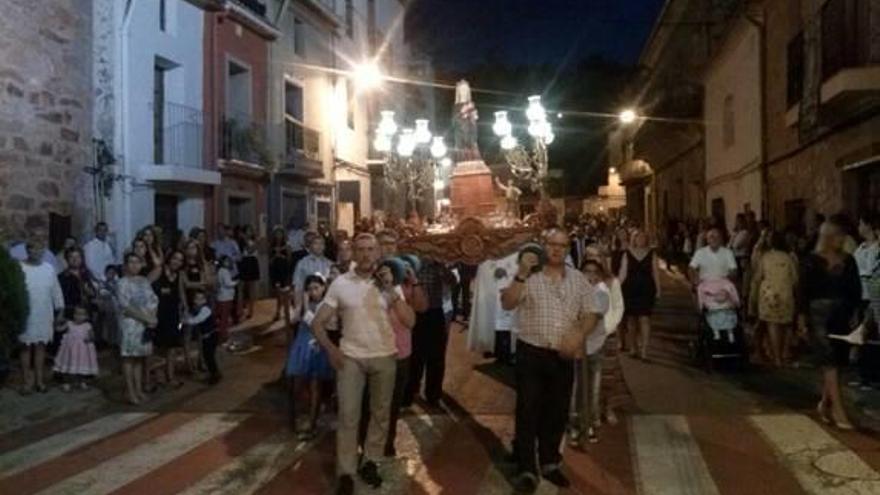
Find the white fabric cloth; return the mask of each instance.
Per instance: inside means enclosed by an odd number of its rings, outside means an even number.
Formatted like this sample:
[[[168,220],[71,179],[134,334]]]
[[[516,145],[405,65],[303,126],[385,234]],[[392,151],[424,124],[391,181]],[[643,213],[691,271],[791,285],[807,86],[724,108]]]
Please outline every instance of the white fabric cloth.
[[[292,252],[300,251],[305,249],[305,237],[306,231],[301,229],[293,229],[288,232],[287,240],[288,244]]]
[[[368,359],[396,355],[397,351],[394,332],[388,317],[388,302],[376,285],[372,277],[361,277],[354,270],[338,277],[330,286],[324,299],[323,304],[335,309],[342,318],[342,336],[340,348],[344,355],[356,359]],[[399,297],[404,297],[400,287],[395,287]]]
[[[610,290],[604,282],[600,282],[594,285],[593,284],[594,306],[598,313],[602,315],[593,331],[588,336],[585,343],[587,355],[593,355],[601,350],[608,335],[605,324],[604,315],[610,310]]]
[[[103,282],[105,279],[105,271],[107,266],[115,264],[116,260],[114,252],[109,243],[96,238],[94,238],[83,246],[83,250],[85,259],[85,265],[91,273],[94,279]]]
[[[49,342],[53,339],[55,312],[63,309],[65,304],[62,291],[54,268],[51,264],[44,262],[36,266],[23,262],[21,267],[25,277],[29,303],[29,313],[27,318],[25,331],[19,337],[20,342],[27,345]]]
[[[719,247],[717,251],[712,249],[709,245],[697,250],[692,259],[689,266],[694,269],[698,270],[701,281],[723,278],[727,278],[731,273],[737,271],[737,265],[732,250],[726,247]]]
[[[856,250],[853,255],[858,268],[862,283],[862,300],[868,300],[867,280],[874,272],[878,267],[878,256],[880,256],[880,243],[877,242],[871,243],[864,242]]]
[[[516,273],[518,253],[514,253],[506,257],[495,260],[487,260],[479,265],[474,282],[473,303],[471,307],[467,345],[469,350],[476,352],[493,352],[495,344],[495,332],[499,330],[505,331],[515,329],[515,312],[503,310],[500,303],[501,291],[511,283]],[[500,276],[503,270],[503,276],[496,277],[496,272]]]
[[[10,247],[8,251],[11,257],[19,261],[26,261],[27,259],[26,243],[20,242]],[[57,257],[47,249],[43,252],[42,261],[51,265],[56,272],[56,275],[61,273],[64,269],[62,267],[59,271],[60,263]]]
[[[224,267],[218,271],[217,302],[227,302],[235,300],[235,289],[238,284],[237,280],[233,279],[233,273],[228,269]]]
[[[604,324],[608,335],[616,332],[624,316],[625,308],[624,298],[622,292],[622,287],[620,281],[615,277],[612,281],[609,287],[610,297],[610,305],[608,310],[603,317]]]

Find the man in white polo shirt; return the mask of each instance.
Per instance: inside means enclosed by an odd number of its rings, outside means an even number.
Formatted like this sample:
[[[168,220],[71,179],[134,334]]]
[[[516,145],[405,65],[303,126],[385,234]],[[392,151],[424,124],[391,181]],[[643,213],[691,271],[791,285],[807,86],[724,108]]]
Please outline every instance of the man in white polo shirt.
[[[411,308],[406,304],[399,286],[387,291],[380,290],[374,275],[380,255],[378,242],[372,234],[359,234],[353,242],[355,268],[333,280],[312,324],[316,339],[328,353],[331,363],[337,371],[337,385],[339,401],[339,422],[337,432],[337,468],[339,477],[338,494],[352,494],[354,489],[353,475],[357,472],[366,484],[378,489],[382,482],[375,460],[382,456],[386,440],[397,365],[395,336],[388,315],[389,308],[403,320],[408,321],[415,318]],[[370,421],[361,467],[357,469],[357,440],[363,390],[367,382],[370,398]],[[326,324],[337,314],[342,318],[342,336],[339,348],[332,344],[326,333]]]
[[[691,280],[694,285],[698,285],[703,281],[708,280],[730,278],[735,277],[737,270],[737,264],[732,250],[727,247],[723,246],[721,230],[717,227],[711,227],[707,234],[707,245],[697,250],[690,263],[691,275]]]

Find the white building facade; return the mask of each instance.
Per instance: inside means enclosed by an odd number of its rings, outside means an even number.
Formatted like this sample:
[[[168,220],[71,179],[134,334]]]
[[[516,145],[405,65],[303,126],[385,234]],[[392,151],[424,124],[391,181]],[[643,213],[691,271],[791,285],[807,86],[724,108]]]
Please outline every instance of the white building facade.
[[[279,169],[271,181],[270,218],[273,224],[290,225],[324,222],[352,232],[358,219],[372,214],[370,174],[367,167],[378,100],[394,92],[394,88],[387,84],[376,90],[359,89],[352,75],[358,65],[376,59],[383,73],[394,74],[406,68],[403,29],[404,1],[396,0],[274,0],[268,2],[271,19],[283,35],[271,48],[269,117],[273,131],[270,141],[279,157]]]
[[[736,214],[745,211],[754,211],[760,217],[763,210],[762,199],[762,165],[763,161],[762,140],[763,134],[761,72],[761,44],[759,28],[744,17],[734,21],[721,48],[708,67],[705,77],[705,101],[704,106],[706,161],[706,211],[723,218],[728,226],[733,226]]]
[[[173,231],[203,226],[214,186],[220,184],[220,174],[206,160],[205,127],[209,121],[203,110],[204,40],[204,7],[211,3],[194,0],[133,0],[129,1],[95,0],[94,32],[95,36],[94,71],[96,107],[95,116],[95,135],[104,141],[116,160],[114,186],[107,202],[107,219],[119,247],[127,246],[142,226],[159,224],[169,237]]]

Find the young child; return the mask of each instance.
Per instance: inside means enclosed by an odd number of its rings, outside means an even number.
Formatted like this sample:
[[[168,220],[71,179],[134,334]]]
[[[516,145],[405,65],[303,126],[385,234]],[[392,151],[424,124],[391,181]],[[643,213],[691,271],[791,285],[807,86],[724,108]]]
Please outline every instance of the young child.
[[[235,294],[238,281],[233,278],[233,260],[227,256],[220,257],[220,267],[218,271],[216,299],[217,303],[217,329],[220,339],[225,341],[228,335],[228,331],[235,302]]]
[[[190,326],[192,335],[197,336],[201,344],[201,353],[209,374],[207,383],[213,385],[219,382],[222,377],[219,371],[216,359],[216,349],[218,345],[219,338],[212,312],[208,304],[206,293],[201,288],[193,291],[190,312],[183,317],[184,324]]]
[[[294,398],[302,396],[307,390],[309,397],[309,415],[306,427],[300,430],[300,438],[304,440],[314,438],[316,431],[316,424],[321,403],[321,385],[334,379],[334,372],[326,353],[316,340],[309,326],[316,313],[326,291],[326,282],[320,274],[306,276],[304,284],[306,295],[303,305],[295,311],[293,318],[298,327],[289,352],[286,370],[286,375],[293,380],[292,394],[291,423],[296,429],[296,402]]]
[[[87,378],[98,376],[98,365],[92,325],[89,321],[89,313],[84,305],[76,305],[73,310],[73,319],[64,323],[64,335],[55,360],[54,372],[64,375],[64,383],[61,388],[66,392],[70,392],[73,381],[77,380],[77,386],[83,390],[88,389]]]

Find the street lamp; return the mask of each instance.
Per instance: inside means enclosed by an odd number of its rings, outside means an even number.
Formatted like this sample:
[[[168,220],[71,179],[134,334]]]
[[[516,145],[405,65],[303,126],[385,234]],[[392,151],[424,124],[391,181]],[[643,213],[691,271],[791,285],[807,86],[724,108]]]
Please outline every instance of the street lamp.
[[[637,120],[638,116],[637,112],[632,109],[626,109],[621,111],[618,117],[619,120],[622,124],[627,125],[631,124]]]
[[[513,132],[513,127],[508,117],[508,112],[504,111],[495,112],[495,122],[493,126],[493,131],[500,139],[500,146],[512,173],[518,180],[528,183],[533,191],[539,191],[543,192],[542,185],[547,176],[548,164],[548,154],[547,147],[555,140],[552,125],[547,118],[547,112],[542,103],[540,95],[528,96],[528,104],[525,114],[528,121],[527,132],[530,139],[530,145],[528,149],[520,144]]]
[[[378,66],[375,62],[365,62],[355,66],[353,72],[354,80],[357,87],[361,90],[365,90],[374,89],[381,85],[383,80],[383,76]]]
[[[385,181],[389,188],[403,191],[408,205],[417,210],[418,199],[432,188],[437,191],[442,191],[445,187],[445,183],[435,171],[439,166],[448,167],[452,164],[447,155],[448,149],[442,136],[435,136],[431,133],[429,119],[417,119],[413,128],[405,128],[398,132],[398,126],[394,120],[394,111],[382,111],[380,121],[376,129],[376,136],[372,144],[376,151],[385,154]]]

